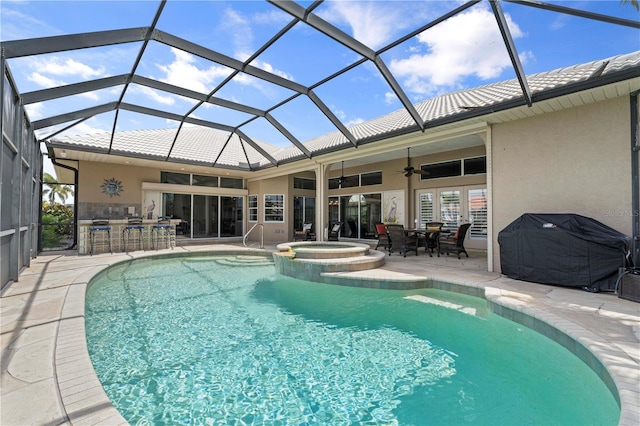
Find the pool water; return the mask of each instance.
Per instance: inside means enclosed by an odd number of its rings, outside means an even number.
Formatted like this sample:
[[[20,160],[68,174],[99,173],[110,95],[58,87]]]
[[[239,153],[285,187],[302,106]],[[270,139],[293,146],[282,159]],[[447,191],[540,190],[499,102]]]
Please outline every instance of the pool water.
[[[186,258],[135,263],[114,267],[89,285],[86,301],[86,328],[89,351],[95,369],[111,401],[130,424],[234,424],[349,425],[353,424],[408,425],[440,424],[547,425],[618,424],[619,408],[610,392],[594,372],[564,348],[545,337],[487,311],[486,303],[480,299],[429,289],[410,291],[380,290],[318,284],[275,275],[273,267],[262,258],[240,257]]]

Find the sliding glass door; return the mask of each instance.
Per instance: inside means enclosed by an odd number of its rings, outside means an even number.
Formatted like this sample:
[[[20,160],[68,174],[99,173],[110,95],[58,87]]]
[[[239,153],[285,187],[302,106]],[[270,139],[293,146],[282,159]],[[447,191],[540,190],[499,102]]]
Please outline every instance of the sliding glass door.
[[[235,197],[212,195],[198,195],[163,193],[164,214],[174,219],[181,219],[181,223],[176,226],[177,234],[189,238],[239,237],[243,235],[243,197]]]
[[[331,224],[337,221],[343,222],[341,233],[341,237],[359,239],[371,239],[375,238],[375,224],[382,222],[382,198],[380,193],[373,193],[369,194],[356,194],[329,198],[329,223]]]

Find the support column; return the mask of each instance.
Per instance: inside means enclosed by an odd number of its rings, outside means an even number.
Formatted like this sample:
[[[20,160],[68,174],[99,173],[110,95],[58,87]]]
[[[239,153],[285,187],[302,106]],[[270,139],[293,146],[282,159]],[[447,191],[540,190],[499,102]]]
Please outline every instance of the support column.
[[[316,229],[316,237],[318,241],[325,241],[325,227],[327,226],[328,208],[327,202],[328,182],[326,175],[328,165],[320,163],[316,165],[315,169],[316,177],[316,209],[315,213]]]
[[[631,213],[632,223],[632,259],[635,267],[640,267],[640,178],[639,174],[640,162],[639,158],[640,152],[640,109],[638,104],[639,100],[639,91],[631,93],[630,100],[631,147],[631,184],[632,192],[631,196],[632,202],[632,209]]]

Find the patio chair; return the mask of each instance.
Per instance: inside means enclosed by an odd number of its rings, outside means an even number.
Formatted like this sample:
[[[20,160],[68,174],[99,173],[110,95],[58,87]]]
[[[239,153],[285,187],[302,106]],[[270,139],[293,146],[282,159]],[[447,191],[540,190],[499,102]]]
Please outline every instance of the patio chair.
[[[143,225],[143,221],[141,217],[137,216],[132,216],[127,218],[127,224],[124,228],[122,232],[122,240],[125,253],[128,252],[128,244],[130,240],[132,230],[133,231],[139,231],[137,232],[138,240],[138,247],[144,251],[143,238],[143,233],[145,226]],[[134,232],[134,236],[136,233]]]
[[[381,223],[378,223],[375,225],[377,237],[377,244],[375,248],[376,250],[381,246],[389,251],[390,243],[385,224]]]
[[[171,242],[171,235],[173,231],[173,227],[168,216],[160,216],[156,225],[152,225],[152,242],[154,250],[158,250],[159,244],[160,242],[164,241],[167,248],[171,247],[173,249]]]
[[[418,239],[416,234],[407,235],[403,225],[390,224],[386,226],[390,242],[389,255],[395,251],[403,254],[405,258],[408,251],[414,251],[418,256]]]
[[[469,256],[464,247],[464,240],[467,232],[471,224],[467,223],[461,225],[454,234],[440,234],[438,241],[438,256],[444,252],[448,255],[451,251],[457,254],[458,259],[460,259],[460,253],[464,253],[468,258]]]
[[[428,222],[426,225],[426,231],[423,237],[419,237],[419,245],[424,245],[426,253],[428,251],[430,258],[434,252],[438,250],[438,242],[440,234],[443,224],[442,222]]]
[[[89,252],[91,256],[94,251],[96,233],[106,233],[106,240],[110,253],[113,253],[111,243],[111,227],[109,223],[109,218],[93,218],[91,226],[89,228],[89,239],[90,243]]]
[[[313,225],[313,223],[307,223],[303,224],[302,228],[294,231],[294,241],[302,240],[306,241],[312,239],[312,234],[311,230]]]
[[[328,240],[331,241],[338,241],[339,239],[340,234],[342,226],[342,222],[335,222],[330,228],[328,234]]]

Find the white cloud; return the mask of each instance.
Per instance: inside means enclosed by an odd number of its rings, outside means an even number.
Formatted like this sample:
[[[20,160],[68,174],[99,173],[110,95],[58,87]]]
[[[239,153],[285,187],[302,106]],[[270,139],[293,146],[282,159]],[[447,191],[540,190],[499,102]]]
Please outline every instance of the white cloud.
[[[104,75],[105,71],[104,67],[94,68],[70,58],[65,59],[55,56],[48,58],[35,60],[32,66],[33,67],[38,69],[40,73],[46,74],[50,74],[58,76],[79,76],[85,79],[100,77]]]
[[[80,123],[73,127],[70,131],[72,130],[78,134],[90,134],[103,133],[107,131],[107,130],[98,127],[94,127],[89,124],[87,120],[84,122]],[[109,131],[110,133],[110,128]]]
[[[175,98],[171,95],[163,95],[158,91],[145,86],[135,86],[135,89],[131,88],[132,89],[145,95],[155,101],[161,104],[166,105],[173,105],[175,102]]]
[[[199,68],[196,63],[196,58],[191,54],[175,48],[170,48],[175,57],[173,62],[167,65],[156,64],[158,68],[166,74],[161,81],[181,87],[187,88],[202,93],[208,93],[213,89],[213,85],[230,74],[231,70],[223,66],[213,65],[207,68]]]
[[[279,70],[275,68],[270,64],[259,60],[255,60],[250,64],[263,70],[289,80],[295,81],[294,77],[290,74],[289,74],[284,71]]]
[[[282,24],[283,19],[287,22],[287,15],[282,12],[265,14],[256,14],[250,19],[230,7],[225,9],[223,22],[224,30],[230,35],[234,45],[234,57],[239,60],[245,62],[253,53],[254,49],[252,45],[254,40],[252,29],[253,23],[268,24]],[[251,63],[251,65],[289,80],[295,81],[292,75],[277,69],[271,64],[257,59]],[[240,78],[236,77],[235,81],[261,89],[261,87],[255,80],[248,78]]]
[[[28,76],[28,80],[32,82],[41,87],[48,88],[56,87],[57,86],[64,85],[64,82],[57,80],[52,79],[46,76],[45,76],[38,72],[33,72]]]
[[[2,40],[16,40],[37,37],[42,33],[53,34],[58,34],[59,30],[46,22],[12,8],[10,6],[17,6],[22,2],[9,2],[5,1],[0,3],[0,16],[2,16]]]
[[[64,81],[52,79],[37,72],[33,72],[28,76],[28,80],[32,82],[41,87],[49,88],[67,85]],[[86,98],[95,101],[99,100],[100,96],[95,92],[85,92],[77,95],[77,96]]]
[[[385,98],[385,103],[387,104],[391,104],[395,103],[398,99],[396,94],[392,92],[386,92],[384,96]]]
[[[326,3],[328,7],[319,14],[325,20],[338,24],[346,24],[351,28],[353,37],[373,49],[380,48],[393,39],[395,33],[410,25],[406,16],[417,17],[421,13],[414,2],[366,1],[334,1]],[[412,9],[411,15],[406,15],[407,7]]]
[[[39,103],[36,103],[25,105],[25,109],[31,121],[37,120],[43,117],[43,111],[44,107],[42,103],[38,102]]]
[[[390,63],[390,68],[397,76],[405,78],[405,85],[411,92],[419,94],[432,94],[440,90],[445,86],[450,88],[459,86],[466,77],[475,76],[481,79],[488,79],[498,77],[504,69],[511,66],[511,62],[503,42],[494,16],[485,8],[475,8],[456,16],[418,35],[417,40],[428,48],[428,54],[415,54],[406,59],[394,60]],[[506,14],[506,18],[513,39],[524,36],[519,26]],[[525,60],[531,56],[531,52],[524,52],[520,59]]]
[[[350,120],[345,123],[345,126],[348,127],[354,126],[360,124],[364,122],[365,120],[361,118],[357,118]]]
[[[222,20],[223,31],[230,35],[233,42],[236,58],[247,58],[252,51],[251,47],[253,43],[253,34],[251,28],[251,22],[239,12],[230,7],[227,7],[224,12],[224,16]]]
[[[253,14],[251,18],[254,23],[262,25],[269,25],[282,26],[286,24],[292,20],[292,17],[284,12],[274,9],[267,12],[261,12]]]
[[[549,26],[550,30],[555,31],[560,30],[565,27],[569,19],[567,15],[562,15],[562,14],[553,20]]]
[[[334,114],[340,121],[344,121],[346,118],[346,114],[343,110],[337,109],[338,108],[334,105],[332,105],[331,104],[330,109]]]

